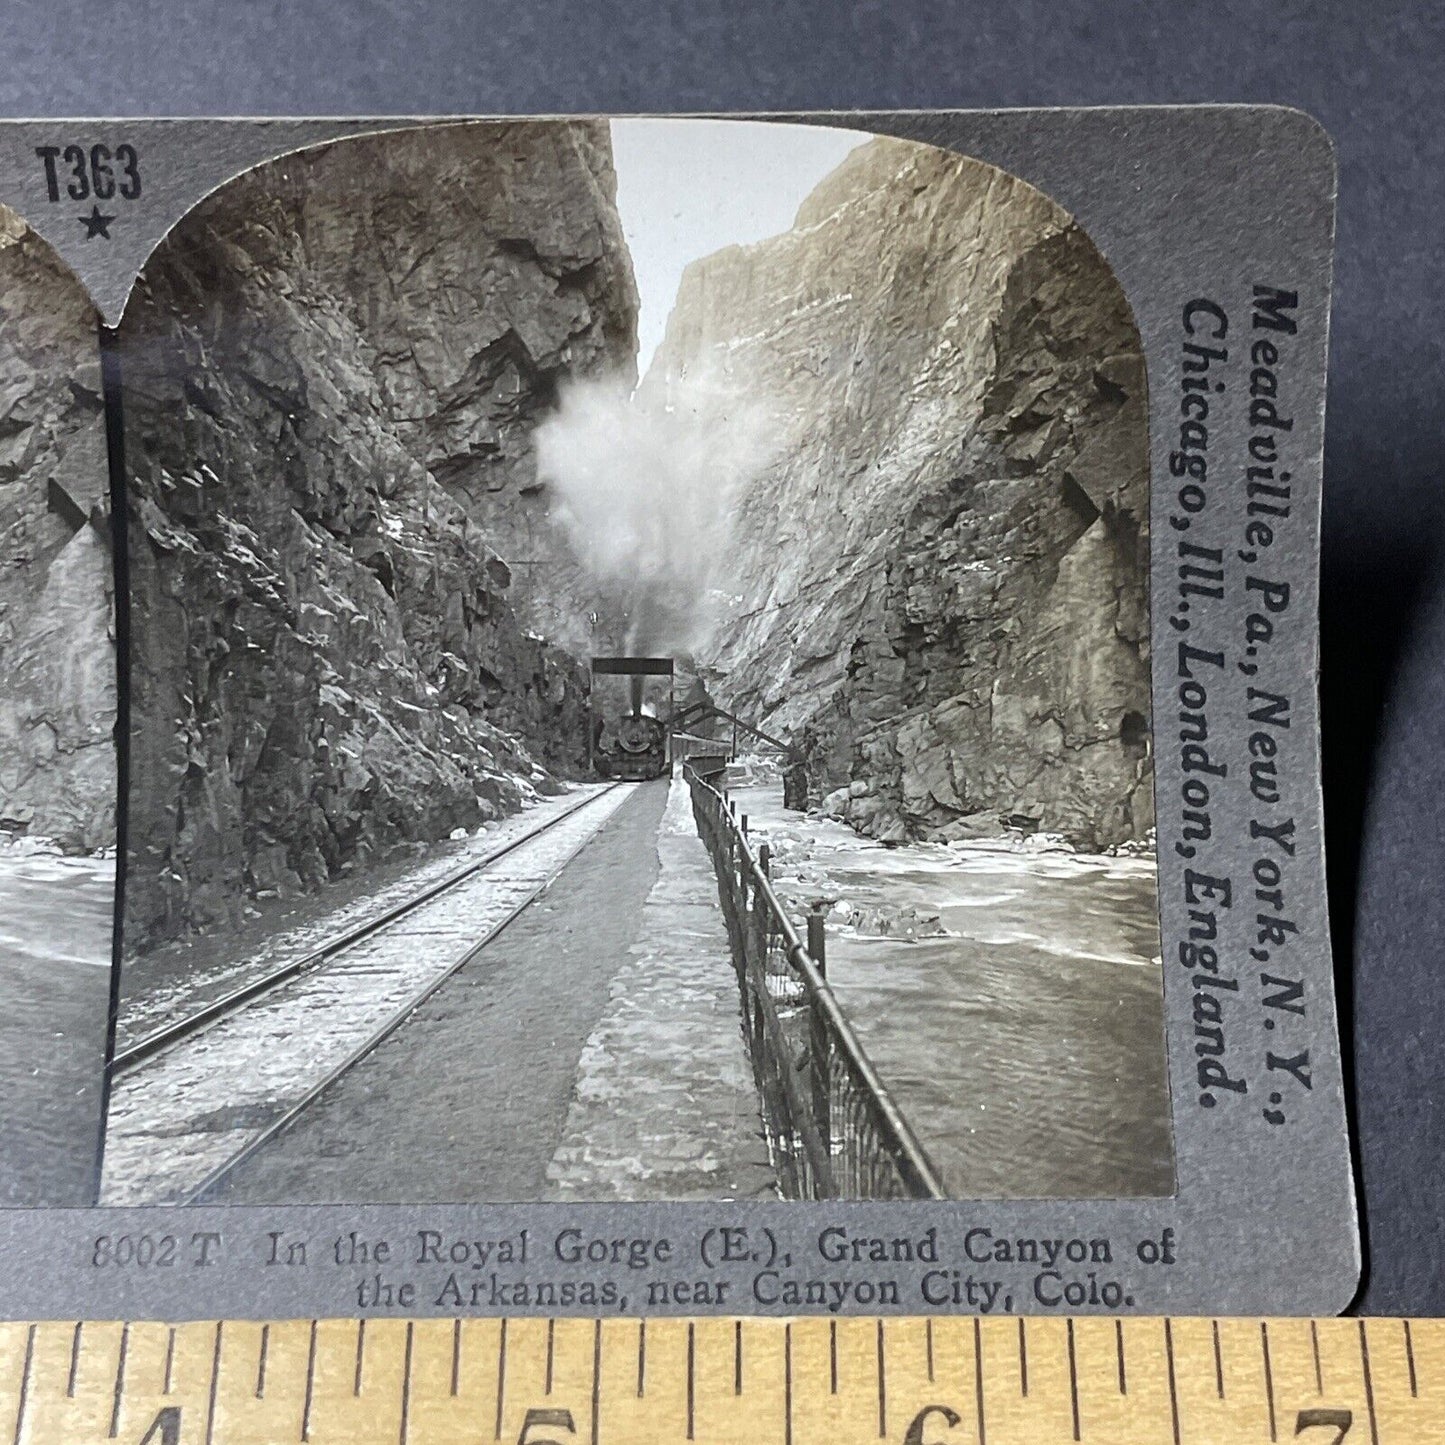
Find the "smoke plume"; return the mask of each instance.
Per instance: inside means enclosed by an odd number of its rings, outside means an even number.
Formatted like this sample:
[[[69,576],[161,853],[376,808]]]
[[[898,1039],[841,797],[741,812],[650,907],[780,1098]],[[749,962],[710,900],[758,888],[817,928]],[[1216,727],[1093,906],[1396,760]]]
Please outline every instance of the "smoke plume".
[[[671,381],[665,390],[645,385],[632,393],[620,379],[573,383],[560,393],[558,409],[535,431],[538,477],[553,490],[553,515],[566,526],[577,554],[605,592],[619,599],[627,616],[627,651],[688,652],[705,635],[712,611],[711,599],[725,573],[733,514],[743,487],[767,465],[774,451],[774,426],[766,409],[730,385],[701,380]]]

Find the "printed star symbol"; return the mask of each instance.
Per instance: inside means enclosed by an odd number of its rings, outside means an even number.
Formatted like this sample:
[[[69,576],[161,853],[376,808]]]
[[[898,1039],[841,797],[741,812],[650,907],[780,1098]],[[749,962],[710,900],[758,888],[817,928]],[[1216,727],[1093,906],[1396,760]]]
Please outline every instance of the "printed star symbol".
[[[77,218],[79,223],[85,230],[84,240],[98,237],[110,240],[109,225],[117,218],[113,215],[101,213],[99,206],[94,204],[90,215]]]

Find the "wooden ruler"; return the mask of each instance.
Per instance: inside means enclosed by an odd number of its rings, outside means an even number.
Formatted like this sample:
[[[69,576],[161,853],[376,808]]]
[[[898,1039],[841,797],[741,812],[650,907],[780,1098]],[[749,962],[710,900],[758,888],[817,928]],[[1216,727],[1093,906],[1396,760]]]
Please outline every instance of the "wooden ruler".
[[[347,1320],[157,1324],[82,1323],[0,1324],[0,1445],[72,1445],[116,1441],[131,1445],[424,1445],[428,1442],[522,1445],[855,1445],[1038,1445],[1082,1441],[1111,1445],[1255,1445],[1288,1440],[1310,1445],[1419,1445],[1445,1441],[1445,1321],[1088,1318],[700,1320]]]

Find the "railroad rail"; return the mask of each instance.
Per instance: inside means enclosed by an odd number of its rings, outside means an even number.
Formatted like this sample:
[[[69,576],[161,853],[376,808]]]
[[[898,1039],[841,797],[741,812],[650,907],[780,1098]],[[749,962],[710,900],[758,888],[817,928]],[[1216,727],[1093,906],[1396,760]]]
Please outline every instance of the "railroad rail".
[[[396,905],[363,922],[308,953],[233,990],[174,1023],[156,1030],[114,1056],[111,1076],[123,1075],[154,1055],[202,1031],[255,1000],[287,984],[361,942],[389,928],[419,908],[497,863],[621,784],[613,784],[557,813],[543,824],[443,877]]]
[[[376,1048],[452,976],[475,959],[553,882],[558,874],[596,834],[593,828],[571,844],[567,830],[559,837],[566,851],[548,859],[539,874],[507,880],[510,891],[498,913],[495,902],[480,911],[486,921],[479,923],[468,917],[464,885],[621,790],[631,792],[627,783],[615,783],[592,792],[519,837],[477,859],[291,963],[273,971],[140,1041],[116,1059],[114,1068],[132,1082],[147,1064],[166,1066],[176,1048],[263,1004],[273,1004],[286,987],[306,981],[324,985],[334,971],[347,969],[349,954],[357,955],[350,968],[375,980],[384,972],[367,953],[365,947],[401,923],[426,923],[424,953],[451,946],[459,951],[441,965],[417,970],[405,955],[398,977],[410,970],[393,998],[378,1006],[376,996],[362,1003],[344,1053],[333,1059],[296,1095],[277,1101],[262,1125],[243,1128],[245,1142],[209,1167],[200,1182],[183,1188],[180,1202],[193,1203],[212,1198],[234,1172],[295,1123],[311,1104]],[[451,894],[462,915],[443,923],[422,910],[447,901]],[[327,1022],[327,1035],[336,1034],[334,1009],[345,1005],[326,999],[308,1006]],[[307,1005],[298,998],[290,1028],[305,1030]],[[380,995],[392,984],[384,980]]]
[[[690,767],[685,767],[697,828],[713,860],[742,999],[744,1026],[775,1170],[785,1196],[796,1198],[943,1198],[947,1195],[934,1166],[867,1056],[821,968],[772,889],[767,858],[755,854],[728,798]]]

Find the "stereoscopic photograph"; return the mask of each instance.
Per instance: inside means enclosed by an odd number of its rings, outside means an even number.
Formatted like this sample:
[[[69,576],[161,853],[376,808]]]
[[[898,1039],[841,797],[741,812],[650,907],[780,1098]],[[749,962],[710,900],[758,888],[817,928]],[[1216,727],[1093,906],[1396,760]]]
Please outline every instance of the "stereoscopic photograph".
[[[114,915],[116,819],[116,646],[108,468],[96,313],[80,283],[15,213],[0,208],[0,675],[0,1066],[0,1207],[90,1205],[95,1198],[100,1150]]]
[[[1112,267],[1068,213],[1022,180],[961,154],[835,128],[699,119],[425,125],[340,141],[247,171],[183,217],[144,266],[113,344],[127,509],[129,774],[119,1006],[99,1197],[102,1204],[734,1199],[1123,1198],[1173,1193],[1154,847],[1148,635],[1148,410],[1140,336]],[[45,511],[45,538],[6,577],[5,652],[22,645],[24,598],[59,585],[82,620],[43,664],[98,690],[83,714],[99,731],[111,701],[103,546],[84,498]],[[5,888],[95,889],[111,815],[51,823],[38,806],[0,855]],[[31,441],[12,419],[37,381],[6,354],[1,466],[37,516],[59,422]],[[54,932],[15,969],[58,979],[83,947]],[[7,782],[34,770],[33,725],[6,717]],[[42,410],[96,424],[94,395],[69,377]]]

